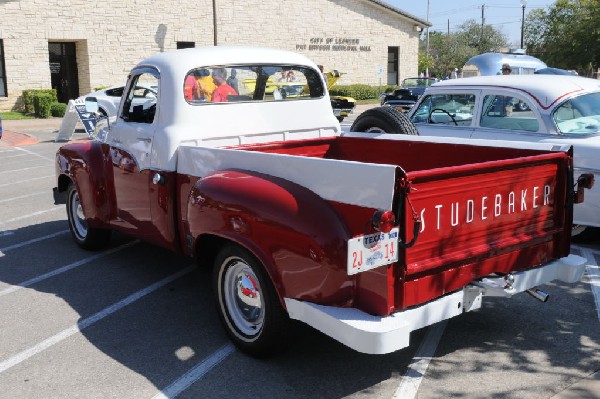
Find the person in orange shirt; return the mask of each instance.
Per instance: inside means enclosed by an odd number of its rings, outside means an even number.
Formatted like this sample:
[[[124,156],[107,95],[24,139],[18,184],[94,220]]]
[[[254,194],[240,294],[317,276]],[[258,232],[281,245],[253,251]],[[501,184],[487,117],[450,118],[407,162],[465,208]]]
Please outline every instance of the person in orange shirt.
[[[199,96],[198,88],[198,84],[196,79],[193,73],[191,73],[186,76],[184,83],[184,96],[187,101],[191,101],[198,100]]]
[[[202,69],[197,72],[197,79],[199,94],[199,99],[205,101],[211,101],[213,92],[217,87],[214,82],[213,78],[210,76],[210,72],[206,69]]]
[[[215,68],[212,72],[212,77],[217,87],[212,94],[212,102],[227,102],[228,100],[227,95],[238,95],[237,91],[230,86],[226,83],[227,71],[223,68]]]

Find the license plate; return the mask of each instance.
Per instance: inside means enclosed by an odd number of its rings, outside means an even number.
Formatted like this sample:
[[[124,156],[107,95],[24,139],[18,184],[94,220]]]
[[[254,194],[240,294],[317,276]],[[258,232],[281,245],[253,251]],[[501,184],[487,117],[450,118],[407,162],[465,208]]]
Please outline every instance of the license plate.
[[[398,260],[398,228],[394,228],[388,233],[378,233],[360,236],[348,240],[347,274],[351,275],[393,263]]]

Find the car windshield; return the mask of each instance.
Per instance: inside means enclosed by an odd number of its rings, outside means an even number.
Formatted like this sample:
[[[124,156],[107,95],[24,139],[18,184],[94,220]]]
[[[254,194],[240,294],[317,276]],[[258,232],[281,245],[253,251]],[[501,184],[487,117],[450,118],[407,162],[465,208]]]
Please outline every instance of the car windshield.
[[[402,81],[402,87],[408,87],[425,86],[429,86],[436,82],[436,78],[407,78]]]
[[[560,132],[572,134],[600,133],[600,93],[590,93],[573,98],[561,104],[553,113],[553,118]]]

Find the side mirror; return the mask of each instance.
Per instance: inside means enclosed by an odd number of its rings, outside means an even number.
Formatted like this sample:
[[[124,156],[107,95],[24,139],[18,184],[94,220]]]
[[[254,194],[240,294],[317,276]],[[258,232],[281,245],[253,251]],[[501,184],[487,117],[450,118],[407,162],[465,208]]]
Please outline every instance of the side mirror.
[[[85,108],[87,112],[94,113],[94,114],[98,112],[99,108],[97,100],[95,97],[86,97],[85,100]]]

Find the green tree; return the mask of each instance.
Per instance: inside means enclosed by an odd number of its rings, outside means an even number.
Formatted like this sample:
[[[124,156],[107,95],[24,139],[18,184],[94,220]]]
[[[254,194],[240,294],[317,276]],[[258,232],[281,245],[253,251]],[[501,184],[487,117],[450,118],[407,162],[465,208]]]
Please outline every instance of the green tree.
[[[429,69],[431,75],[435,75],[442,78],[447,75],[454,68],[462,68],[468,59],[478,54],[488,52],[498,51],[503,47],[507,47],[508,43],[506,38],[502,33],[491,26],[485,25],[482,30],[481,25],[478,25],[475,20],[468,20],[460,26],[457,32],[446,34],[439,32],[430,32],[429,39],[429,56],[433,64]],[[426,58],[425,40],[422,38],[419,59]]]
[[[529,53],[541,59],[551,66],[567,69],[576,69],[587,75],[591,74],[591,70],[600,66],[600,0],[559,0],[547,10],[536,10],[528,13],[526,20],[525,40]]]

